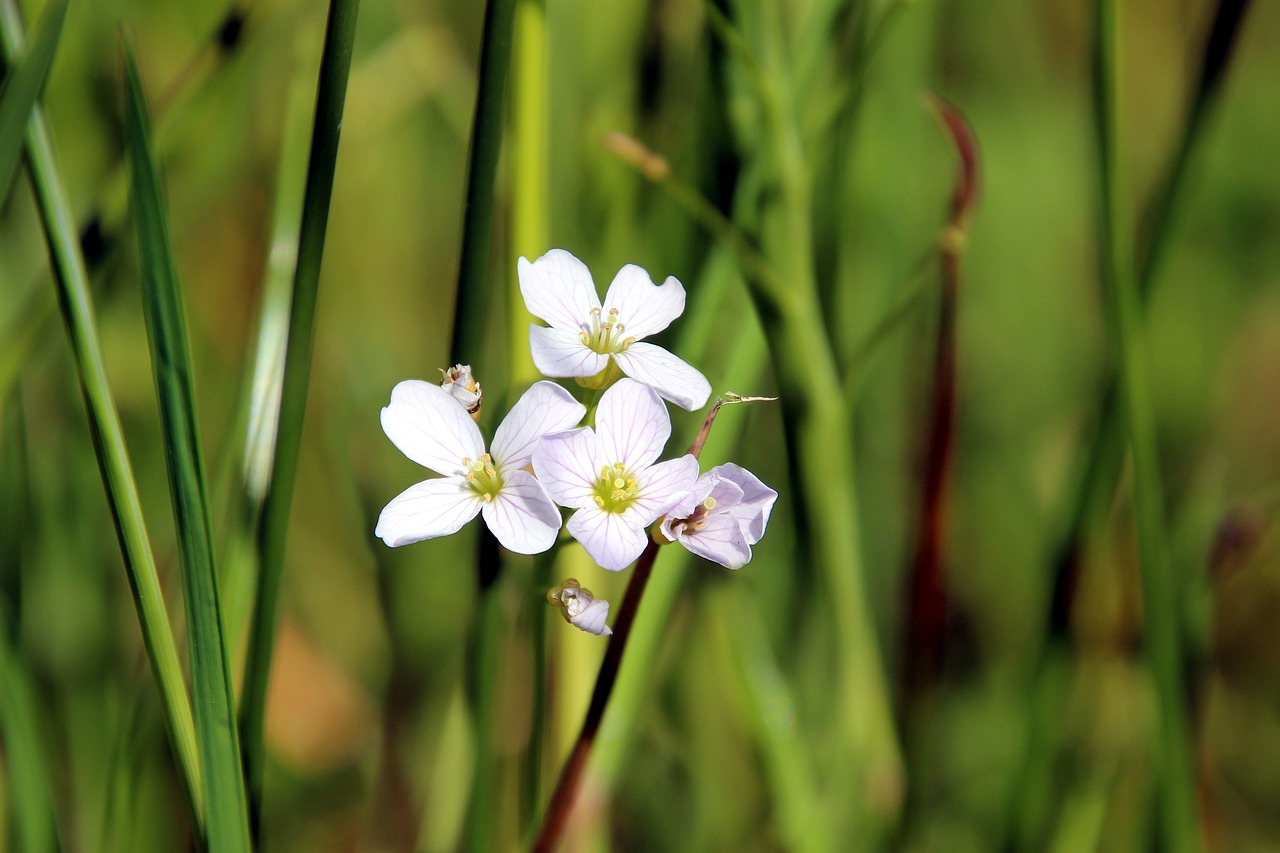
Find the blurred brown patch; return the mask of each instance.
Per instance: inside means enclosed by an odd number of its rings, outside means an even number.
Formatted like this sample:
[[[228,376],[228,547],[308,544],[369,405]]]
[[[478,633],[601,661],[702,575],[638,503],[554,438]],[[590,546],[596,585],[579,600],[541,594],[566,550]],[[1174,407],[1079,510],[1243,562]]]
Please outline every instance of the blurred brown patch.
[[[358,683],[313,645],[292,622],[285,618],[281,621],[269,686],[265,725],[268,744],[278,757],[300,771],[313,773],[331,770],[356,760],[374,744],[374,713],[370,697]]]

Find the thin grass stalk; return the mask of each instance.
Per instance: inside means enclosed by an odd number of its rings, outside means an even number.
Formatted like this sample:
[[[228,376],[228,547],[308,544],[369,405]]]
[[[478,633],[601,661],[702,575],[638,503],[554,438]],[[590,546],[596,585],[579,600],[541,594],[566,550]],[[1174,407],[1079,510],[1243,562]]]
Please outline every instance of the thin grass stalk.
[[[50,71],[60,38],[67,8],[67,0],[56,0],[45,9],[34,40],[19,62],[0,81],[0,204],[4,201],[18,163],[30,117]]]
[[[1101,276],[1109,309],[1108,325],[1112,346],[1119,362],[1120,398],[1133,465],[1133,501],[1143,593],[1145,649],[1154,674],[1160,728],[1153,762],[1156,775],[1160,844],[1163,849],[1182,853],[1199,849],[1194,790],[1194,775],[1184,701],[1183,657],[1179,632],[1179,585],[1167,550],[1161,482],[1155,439],[1155,424],[1149,386],[1150,371],[1140,299],[1135,280],[1127,211],[1123,196],[1123,158],[1120,147],[1118,96],[1119,8],[1115,0],[1096,0],[1094,11],[1093,103],[1099,176],[1099,224]]]
[[[546,15],[546,0],[517,0],[515,10],[513,60],[516,69],[513,74],[512,125],[512,256],[535,258],[549,249],[549,125],[548,82],[549,68]],[[525,308],[516,277],[505,267],[502,272],[509,283],[507,306],[509,322],[508,366],[512,387],[519,387],[538,378],[529,346],[529,326],[533,318]]]
[[[770,3],[772,19],[765,22],[764,64],[771,71],[764,104],[767,148],[776,168],[780,197],[771,234],[776,267],[788,286],[781,288],[766,279],[748,276],[749,288],[769,344],[781,398],[800,511],[814,564],[819,567],[830,596],[841,657],[840,695],[836,706],[849,736],[856,787],[851,808],[858,833],[868,844],[896,821],[903,789],[903,766],[879,646],[865,590],[851,416],[839,391],[841,384],[834,351],[826,333],[813,263],[810,185],[801,140],[785,96],[787,75],[780,9]]]
[[[450,351],[465,362],[481,351],[493,304],[489,275],[489,255],[492,237],[497,167],[502,142],[505,93],[511,57],[516,0],[488,0],[480,56],[480,70],[469,153],[467,182],[454,318]],[[485,371],[492,377],[494,365]]]
[[[250,850],[248,818],[237,733],[234,723],[234,701],[221,616],[206,484],[197,422],[195,393],[181,290],[169,235],[163,196],[151,148],[145,100],[132,46],[125,42],[126,105],[125,138],[133,181],[133,199],[143,286],[143,300],[164,437],[171,498],[176,525],[188,631],[194,712],[207,810],[205,831],[209,847],[215,853]]]
[[[260,837],[263,785],[266,757],[263,728],[270,668],[275,641],[290,508],[294,490],[312,359],[318,288],[359,5],[359,0],[331,0],[319,73],[314,120],[288,325],[275,452],[263,512],[263,521],[258,542],[258,582],[251,627],[239,721],[245,745],[245,766],[254,838]]]
[[[228,541],[223,582],[226,622],[233,650],[245,642],[244,624],[248,621],[257,573],[257,549],[262,533],[264,505],[270,484],[277,439],[294,278],[296,271],[311,124],[312,70],[298,62],[291,76],[285,111],[285,124],[278,165],[266,272],[258,323],[256,349],[237,418],[245,436],[239,453],[227,452],[220,473],[224,496],[234,485],[242,491],[229,501],[235,509],[235,523]]]
[[[494,303],[489,264],[497,171],[502,142],[505,95],[511,59],[516,0],[489,0],[486,7],[480,57],[480,68],[470,142],[464,217],[450,350],[456,360],[475,365],[484,349]],[[499,830],[496,810],[499,773],[493,727],[498,658],[504,624],[498,582],[501,572],[501,556],[494,537],[483,529],[478,539],[476,616],[475,627],[469,643],[469,692],[475,724],[474,765],[465,837],[466,849],[479,852],[493,849]],[[482,367],[489,387],[504,387],[505,365],[495,360]],[[493,406],[486,406],[481,416],[491,423]]]
[[[512,127],[511,211],[512,257],[536,258],[549,248],[549,139],[548,88],[549,65],[545,0],[517,0],[514,13]],[[533,654],[530,739],[524,757],[520,828],[522,839],[533,832],[541,804],[547,731],[548,655],[548,610],[541,595],[551,584],[554,563],[561,539],[554,548],[535,558],[529,588],[526,593],[529,639]],[[506,283],[506,314],[508,323],[507,370],[512,392],[539,378],[528,343],[532,316],[527,312],[516,275],[506,266],[501,277]]]
[[[204,827],[204,807],[192,707],[184,685],[182,672],[116,408],[107,382],[105,365],[94,322],[88,276],[71,207],[62,183],[44,111],[38,105],[31,115],[26,136],[28,169],[43,223],[60,304],[76,364],[99,467],[119,541],[149,664],[159,687],[166,725],[170,735],[182,784],[190,801],[197,825]],[[16,0],[0,0],[0,40],[6,57],[11,60],[23,47],[23,30]]]

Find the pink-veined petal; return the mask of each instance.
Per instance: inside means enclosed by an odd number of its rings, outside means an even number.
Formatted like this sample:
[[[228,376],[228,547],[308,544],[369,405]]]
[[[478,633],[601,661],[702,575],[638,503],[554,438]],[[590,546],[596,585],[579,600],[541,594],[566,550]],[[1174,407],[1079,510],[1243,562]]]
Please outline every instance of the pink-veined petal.
[[[695,530],[686,527],[678,532],[678,541],[692,553],[730,569],[739,569],[751,559],[751,550],[737,521],[727,514],[713,514],[702,520],[703,528]]]
[[[586,632],[599,636],[607,636],[613,633],[610,627],[606,624],[609,608],[609,602],[602,599],[594,599],[578,614],[568,617],[568,621],[576,627]]]
[[[546,434],[567,430],[576,426],[585,414],[585,406],[573,399],[569,392],[552,382],[539,381],[529,388],[514,405],[497,429],[490,449],[492,458],[506,469],[520,469],[530,464],[534,448],[539,438]]]
[[[607,367],[609,356],[593,351],[582,342],[578,332],[543,327],[530,324],[530,344],[532,359],[535,365],[543,375],[554,378],[587,377],[596,375]]]
[[[595,507],[594,499],[596,484],[600,477],[600,470],[605,465],[599,453],[597,437],[590,427],[546,435],[538,442],[533,454],[533,465],[538,481],[556,503],[570,508]]]
[[[625,511],[628,521],[642,527],[648,525],[671,509],[695,484],[698,478],[698,461],[691,455],[686,455],[677,459],[661,462],[637,474],[637,494],[634,501]]]
[[[577,511],[567,524],[568,532],[582,544],[592,558],[603,568],[613,571],[621,571],[635,561],[643,551],[648,539],[643,529],[631,526],[618,514],[606,512],[592,505]]]
[[[478,428],[464,407],[438,385],[419,380],[407,380],[399,383],[393,389],[389,405],[381,410],[381,423],[386,435],[409,459],[431,470],[444,475],[454,475],[461,471],[463,458],[478,459],[485,451],[485,444]]]
[[[490,502],[483,505],[482,512],[485,522],[501,544],[510,551],[523,554],[537,554],[548,550],[554,543],[562,522],[560,512],[532,475],[522,470],[504,471],[502,491]]]
[[[569,252],[559,249],[552,249],[532,263],[522,257],[518,260],[517,267],[520,289],[530,313],[558,329],[576,332],[589,329],[590,313],[593,308],[600,308],[600,302],[588,268]]]
[[[603,312],[607,317],[613,308],[618,310],[618,319],[624,326],[624,337],[644,338],[662,331],[683,312],[686,300],[685,290],[679,281],[673,277],[668,277],[662,286],[656,286],[647,272],[639,266],[629,264],[623,267],[617,274],[610,285],[603,304]]]
[[[766,485],[751,472],[733,463],[726,463],[712,470],[722,478],[736,483],[743,492],[743,498],[729,510],[731,515],[736,518],[743,527],[744,534],[749,544],[756,544],[763,535],[778,493]]]
[[[713,487],[720,482],[719,478],[708,473],[700,476],[692,487],[677,498],[676,502],[667,510],[667,514],[660,527],[660,531],[668,541],[676,541],[676,533],[672,526],[693,513],[698,504],[702,503],[710,493]]]
[[[478,514],[482,503],[481,498],[460,478],[447,477],[422,481],[410,487],[390,501],[382,511],[374,533],[392,548],[454,533]]]
[[[664,405],[651,388],[631,380],[621,379],[606,391],[600,399],[595,417],[596,428],[601,450],[606,459],[605,465],[621,462],[629,471],[637,472],[650,465],[659,457],[671,433],[670,418]]]
[[[624,374],[654,389],[660,396],[685,409],[691,411],[701,408],[710,396],[711,387],[708,381],[699,371],[666,350],[653,344],[639,342],[631,344],[625,351],[613,356]]]

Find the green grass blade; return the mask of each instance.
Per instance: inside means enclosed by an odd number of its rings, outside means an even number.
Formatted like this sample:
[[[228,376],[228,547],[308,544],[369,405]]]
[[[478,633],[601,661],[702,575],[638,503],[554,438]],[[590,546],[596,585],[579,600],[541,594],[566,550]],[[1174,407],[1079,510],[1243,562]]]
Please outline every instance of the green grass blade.
[[[330,7],[320,69],[316,106],[288,328],[276,448],[265,503],[262,531],[259,541],[259,578],[250,634],[239,723],[245,745],[246,770],[256,835],[260,819],[265,752],[263,730],[267,685],[274,643],[290,506],[293,492],[312,356],[317,294],[359,4],[358,0],[332,0]]]
[[[1199,850],[1194,776],[1185,703],[1178,583],[1168,551],[1152,402],[1149,387],[1149,365],[1124,192],[1123,161],[1119,139],[1118,80],[1119,9],[1114,0],[1097,0],[1094,11],[1095,41],[1093,101],[1098,162],[1100,259],[1101,276],[1109,307],[1109,331],[1118,362],[1120,400],[1133,462],[1133,500],[1143,595],[1145,649],[1153,671],[1159,715],[1159,730],[1154,765],[1159,804],[1161,849],[1182,852]]]
[[[61,307],[75,359],[100,468],[121,547],[149,662],[158,684],[177,763],[198,823],[203,821],[203,794],[199,779],[195,732],[190,702],[185,689],[181,667],[165,605],[118,416],[107,382],[105,365],[95,326],[86,265],[80,250],[79,234],[56,162],[51,137],[42,110],[38,105],[31,115],[26,136],[28,160],[35,198],[43,220]],[[16,0],[0,0],[0,39],[6,59],[14,58],[23,47],[23,32]]]
[[[144,303],[163,430],[179,550],[187,618],[195,719],[206,799],[206,834],[211,852],[250,850],[247,812],[238,739],[234,720],[232,691],[221,618],[205,482],[196,417],[196,406],[181,293],[170,241],[160,183],[151,150],[150,129],[142,87],[131,45],[125,44],[126,91],[125,142],[132,169],[133,200],[141,266]]]
[[[37,34],[25,56],[13,68],[0,87],[0,202],[4,199],[18,162],[28,121],[51,68],[66,16],[67,0],[55,0],[44,12]]]

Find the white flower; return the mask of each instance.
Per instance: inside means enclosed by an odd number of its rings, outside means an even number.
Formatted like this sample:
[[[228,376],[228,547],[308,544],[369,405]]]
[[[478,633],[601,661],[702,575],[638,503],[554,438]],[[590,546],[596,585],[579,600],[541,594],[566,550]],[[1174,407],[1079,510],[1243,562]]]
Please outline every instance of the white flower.
[[[603,599],[596,599],[589,590],[582,588],[576,579],[569,578],[560,586],[549,590],[547,597],[549,602],[560,610],[566,620],[583,631],[600,636],[607,636],[613,633],[610,627],[606,624],[609,608],[609,602]]]
[[[731,569],[739,569],[752,558],[751,545],[756,544],[763,535],[777,494],[750,472],[730,462],[712,469],[699,478],[695,486],[672,507],[659,529],[669,541],[678,541],[692,553]]]
[[[533,263],[522,257],[518,262],[519,284],[529,312],[550,324],[550,328],[530,325],[530,343],[534,364],[548,377],[575,377],[586,387],[605,388],[621,373],[655,389],[662,397],[690,411],[703,407],[710,395],[710,385],[701,373],[668,351],[641,339],[662,331],[685,310],[685,292],[679,281],[670,276],[662,286],[655,286],[647,272],[635,265],[624,266],[613,279],[602,306],[587,266],[567,251],[554,248]]]
[[[447,370],[441,370],[442,376],[441,387],[463,406],[474,419],[478,419],[482,403],[482,389],[480,385],[474,378],[470,365],[457,364]]]
[[[604,393],[595,414],[595,430],[589,427],[545,436],[534,451],[534,468],[540,481],[557,503],[577,510],[566,527],[600,566],[613,571],[623,570],[639,556],[647,542],[646,527],[667,512],[681,495],[694,485],[698,472],[697,460],[690,455],[654,465],[672,431],[667,410],[652,388],[624,378]]]
[[[582,419],[586,408],[553,382],[536,382],[518,401],[496,431],[491,451],[487,453],[480,431],[463,406],[439,386],[419,380],[407,380],[394,387],[389,405],[382,409],[381,421],[385,434],[408,458],[444,476],[415,484],[392,500],[382,511],[375,532],[391,548],[453,533],[480,513],[500,544],[512,551],[529,555],[550,549],[561,526],[560,512],[527,468],[535,444],[545,434],[570,428]]]

